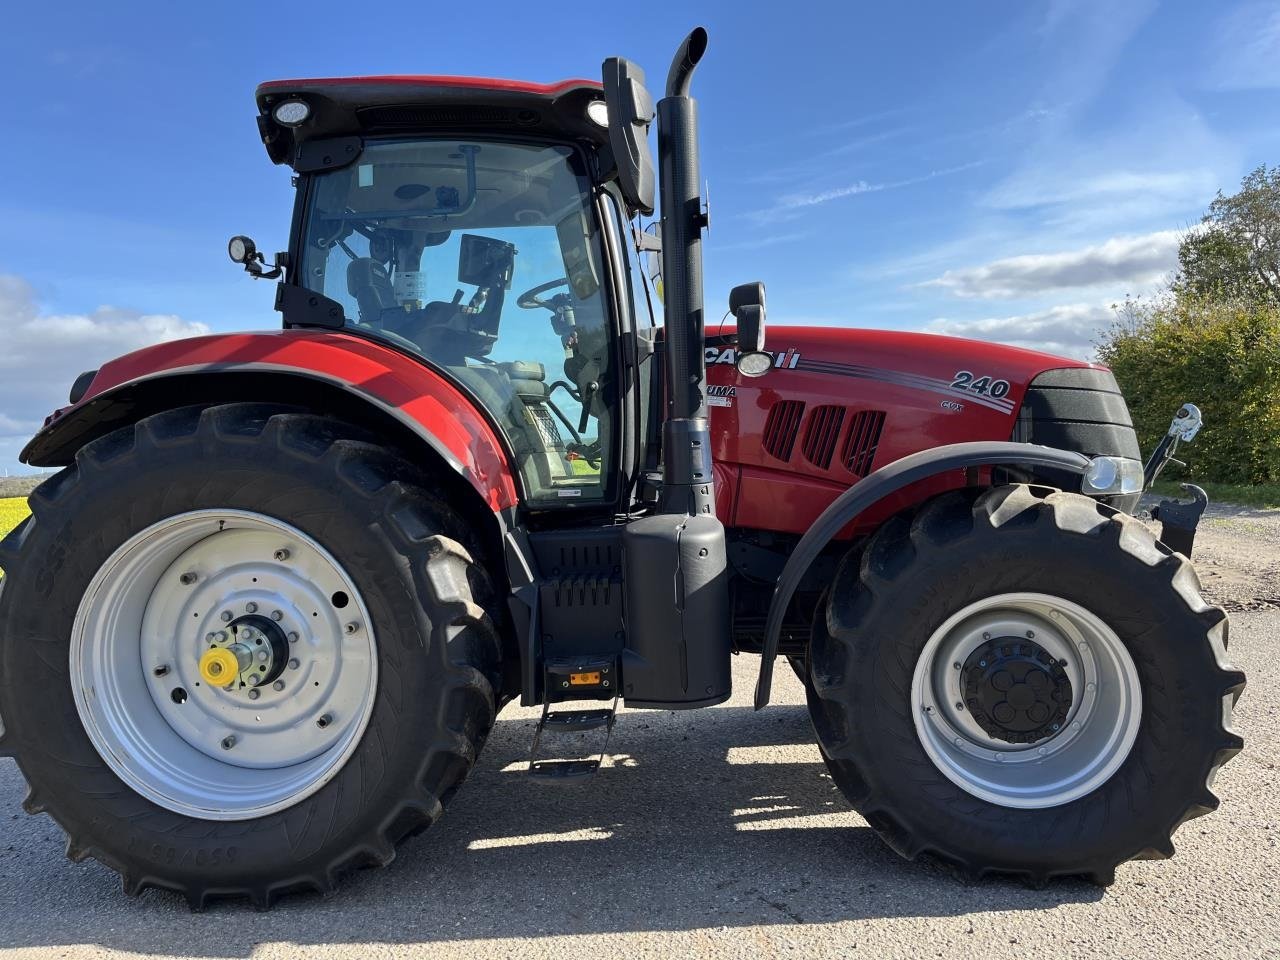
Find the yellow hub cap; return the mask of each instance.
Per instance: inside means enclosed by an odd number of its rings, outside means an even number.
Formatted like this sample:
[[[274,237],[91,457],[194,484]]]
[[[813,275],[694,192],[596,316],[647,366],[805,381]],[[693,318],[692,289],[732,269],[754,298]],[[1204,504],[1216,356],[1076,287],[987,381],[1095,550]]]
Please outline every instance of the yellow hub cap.
[[[220,687],[227,687],[236,681],[240,670],[239,662],[234,653],[224,648],[211,648],[202,655],[199,661],[199,671],[202,678],[209,684]]]

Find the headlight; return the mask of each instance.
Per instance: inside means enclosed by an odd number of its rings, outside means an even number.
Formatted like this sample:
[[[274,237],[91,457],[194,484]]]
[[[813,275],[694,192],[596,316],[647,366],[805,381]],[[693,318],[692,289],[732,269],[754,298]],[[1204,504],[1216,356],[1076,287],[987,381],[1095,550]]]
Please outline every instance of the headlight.
[[[1101,456],[1092,459],[1082,478],[1082,492],[1088,495],[1120,495],[1140,493],[1144,485],[1143,464],[1139,461],[1123,457]]]
[[[736,367],[739,373],[748,377],[759,377],[764,375],[772,369],[774,360],[773,356],[767,352],[746,350],[739,353],[736,362]]]

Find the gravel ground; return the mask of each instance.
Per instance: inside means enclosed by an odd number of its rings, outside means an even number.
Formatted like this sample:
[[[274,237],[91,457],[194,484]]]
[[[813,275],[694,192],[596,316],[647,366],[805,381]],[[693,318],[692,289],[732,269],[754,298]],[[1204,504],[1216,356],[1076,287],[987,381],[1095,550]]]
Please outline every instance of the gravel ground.
[[[1175,860],[1127,864],[1107,891],[1069,880],[1036,892],[1001,880],[964,885],[933,865],[904,863],[887,849],[833,788],[816,753],[800,686],[785,668],[777,674],[776,705],[758,714],[749,709],[756,660],[742,657],[735,664],[736,697],[724,707],[684,714],[625,711],[613,736],[613,765],[588,788],[538,787],[518,772],[533,732],[532,710],[505,711],[477,770],[439,825],[406,845],[390,869],[356,874],[333,897],[295,896],[264,915],[239,904],[223,904],[197,916],[173,895],[152,891],[133,901],[122,896],[116,876],[98,864],[72,865],[63,858],[63,835],[47,817],[30,818],[18,810],[25,787],[11,760],[0,762],[0,954],[41,958],[158,955],[181,957],[630,957],[983,957],[1280,957],[1280,798],[1277,794],[1280,614],[1263,611],[1234,616],[1231,653],[1251,678],[1236,718],[1248,745],[1216,781],[1223,809],[1182,828]]]

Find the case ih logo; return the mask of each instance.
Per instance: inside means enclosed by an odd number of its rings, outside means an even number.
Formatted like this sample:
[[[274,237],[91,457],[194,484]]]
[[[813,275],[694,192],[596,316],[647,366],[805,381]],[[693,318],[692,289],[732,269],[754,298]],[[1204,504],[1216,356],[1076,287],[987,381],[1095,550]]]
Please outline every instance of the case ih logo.
[[[721,349],[716,347],[707,347],[705,351],[705,357],[707,365],[720,364],[736,365],[737,351],[732,347]],[[773,355],[774,363],[774,368],[794,369],[801,358],[801,353],[794,348],[788,348],[787,350],[778,352],[764,351]]]

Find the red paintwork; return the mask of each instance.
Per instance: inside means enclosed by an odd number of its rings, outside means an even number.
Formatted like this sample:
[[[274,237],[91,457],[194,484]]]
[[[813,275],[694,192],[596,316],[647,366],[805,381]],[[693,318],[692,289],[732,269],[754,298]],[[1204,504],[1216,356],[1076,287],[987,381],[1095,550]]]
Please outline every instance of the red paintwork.
[[[495,512],[518,503],[516,483],[497,435],[464,395],[441,376],[415,360],[369,340],[342,333],[305,330],[286,330],[209,336],[160,344],[123,356],[103,366],[81,404],[134,379],[174,371],[213,366],[224,369],[246,364],[317,374],[381,401],[433,436],[461,463],[464,475]]]
[[[731,406],[711,406],[712,443],[719,485],[721,516],[726,525],[802,534],[835,498],[858,479],[840,461],[839,448],[857,410],[885,410],[886,419],[872,469],[920,450],[968,440],[1009,440],[1028,382],[1044,370],[1089,364],[1007,346],[925,334],[855,329],[769,326],[768,347],[777,354],[797,350],[802,360],[852,365],[933,378],[949,384],[959,370],[1009,381],[1010,412],[991,409],[959,395],[805,369],[774,369],[760,379],[741,377],[731,363],[708,363],[709,384],[737,388]],[[847,408],[844,423],[830,467],[822,470],[805,459],[801,442],[814,406],[837,405]],[[781,399],[806,401],[806,408],[789,461],[780,461],[767,452],[762,442],[768,411]],[[845,534],[858,533],[925,496],[964,485],[962,471],[910,487],[863,516]],[[950,400],[964,405],[958,412],[942,406]],[[708,347],[708,360],[724,348]]]
[[[845,467],[838,453],[854,414],[861,410],[883,410],[887,416],[871,469],[921,450],[963,441],[1009,439],[1028,382],[1044,370],[1089,364],[1006,346],[924,334],[839,328],[770,327],[769,342],[773,352],[799,356],[797,368],[776,368],[757,380],[740,376],[732,363],[713,362],[727,347],[708,347],[708,383],[737,390],[729,406],[710,407],[718,513],[727,526],[802,534],[837,496],[859,479]],[[497,435],[461,392],[421,362],[364,338],[340,332],[288,330],[203,337],[151,346],[103,366],[81,404],[137,378],[207,367],[263,366],[318,374],[380,400],[438,439],[462,466],[466,477],[495,511],[518,504],[515,478]],[[842,405],[847,413],[831,463],[824,470],[806,460],[802,440],[814,406]],[[872,528],[888,516],[921,499],[965,484],[962,471],[918,483],[882,502],[844,531],[845,537]],[[770,407],[783,400],[804,400],[806,407],[789,460],[781,461],[764,449],[763,434]],[[1008,410],[994,410],[946,388],[959,370],[1009,381]],[[933,378],[933,389],[803,367],[806,362],[861,367],[875,377],[902,375]],[[65,409],[50,419],[52,424],[66,415]]]
[[[342,78],[307,78],[269,81],[259,84],[257,94],[277,89],[304,87],[364,85],[386,85],[448,87],[512,91],[553,97],[583,86],[602,88],[600,81],[584,79],[570,79],[548,84],[544,84],[506,79],[439,75],[385,75]]]

